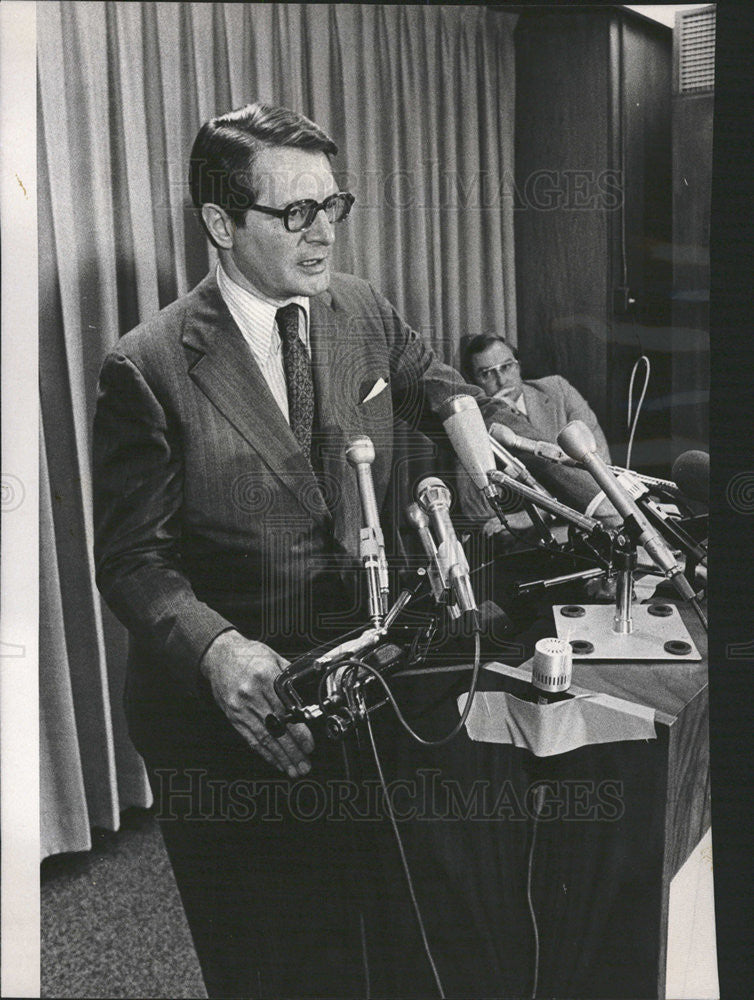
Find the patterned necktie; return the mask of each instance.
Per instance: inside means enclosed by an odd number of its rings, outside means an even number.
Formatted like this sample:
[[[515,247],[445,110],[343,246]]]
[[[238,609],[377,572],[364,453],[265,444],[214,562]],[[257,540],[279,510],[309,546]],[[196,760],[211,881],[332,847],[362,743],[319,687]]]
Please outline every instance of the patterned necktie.
[[[282,341],[284,369],[287,387],[290,426],[304,454],[310,459],[314,410],[314,390],[310,363],[307,351],[299,336],[299,305],[289,304],[276,311],[276,320]]]

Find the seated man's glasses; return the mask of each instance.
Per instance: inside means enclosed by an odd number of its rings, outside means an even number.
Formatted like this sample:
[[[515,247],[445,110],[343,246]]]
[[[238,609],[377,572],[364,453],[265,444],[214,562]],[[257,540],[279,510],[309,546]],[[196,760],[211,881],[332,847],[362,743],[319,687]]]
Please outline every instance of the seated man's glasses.
[[[477,377],[483,379],[489,378],[492,374],[505,374],[506,372],[514,367],[519,365],[518,361],[514,359],[504,363],[481,369],[477,372]]]
[[[319,211],[323,210],[329,222],[334,223],[342,221],[347,217],[356,198],[349,192],[337,192],[319,203],[312,199],[305,199],[293,202],[281,209],[276,209],[259,205],[251,205],[248,209],[281,218],[286,229],[293,233],[305,231],[312,226]]]

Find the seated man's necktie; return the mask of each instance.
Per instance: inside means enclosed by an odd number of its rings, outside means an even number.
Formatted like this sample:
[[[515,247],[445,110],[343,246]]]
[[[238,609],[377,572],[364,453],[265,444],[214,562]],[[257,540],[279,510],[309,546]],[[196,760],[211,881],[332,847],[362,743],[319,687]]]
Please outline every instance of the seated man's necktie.
[[[314,412],[314,391],[310,360],[306,349],[299,335],[299,325],[300,307],[295,304],[289,304],[277,310],[276,319],[282,342],[284,370],[287,388],[290,426],[303,452],[309,460],[311,454],[312,432]]]

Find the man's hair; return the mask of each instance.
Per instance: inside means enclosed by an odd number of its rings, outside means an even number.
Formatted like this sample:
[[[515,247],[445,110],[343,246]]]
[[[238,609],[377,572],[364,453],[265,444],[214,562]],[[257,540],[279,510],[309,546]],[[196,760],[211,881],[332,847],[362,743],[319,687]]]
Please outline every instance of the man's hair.
[[[211,203],[222,207],[237,224],[243,224],[245,212],[256,203],[258,196],[254,174],[254,163],[259,152],[266,148],[287,147],[325,153],[328,157],[336,155],[338,150],[334,141],[316,124],[297,112],[256,102],[214,118],[202,125],[194,142],[190,156],[189,183],[193,203],[199,213],[204,204]]]
[[[478,334],[470,339],[465,345],[463,351],[462,363],[467,374],[473,379],[474,375],[473,366],[473,358],[478,354],[497,344],[500,344],[508,348],[512,353],[514,358],[518,360],[518,350],[504,338],[491,334]]]

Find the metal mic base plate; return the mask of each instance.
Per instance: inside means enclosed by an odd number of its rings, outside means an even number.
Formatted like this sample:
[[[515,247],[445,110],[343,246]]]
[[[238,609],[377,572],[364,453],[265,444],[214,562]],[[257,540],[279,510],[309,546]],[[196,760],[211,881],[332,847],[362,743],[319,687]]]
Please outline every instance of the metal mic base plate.
[[[655,603],[631,606],[633,628],[631,634],[619,634],[614,632],[615,605],[554,605],[553,610],[557,636],[571,642],[573,649],[572,660],[663,661],[700,661],[702,657],[674,605]],[[661,615],[657,613],[658,606],[663,610]]]

